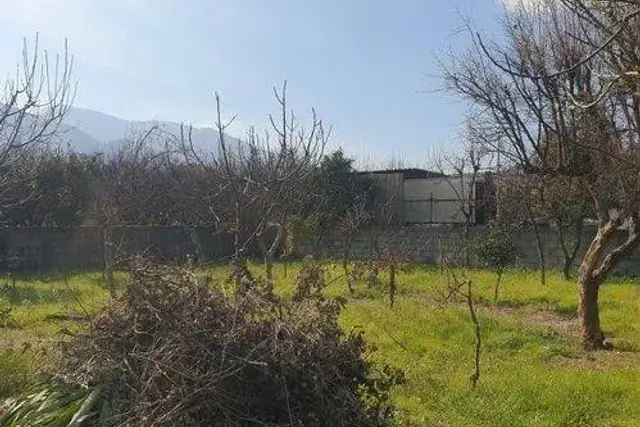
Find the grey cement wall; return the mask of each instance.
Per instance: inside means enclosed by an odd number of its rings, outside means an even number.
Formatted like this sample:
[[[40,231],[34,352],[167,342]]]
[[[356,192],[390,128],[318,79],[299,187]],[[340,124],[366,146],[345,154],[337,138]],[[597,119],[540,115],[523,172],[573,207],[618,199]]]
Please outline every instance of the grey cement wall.
[[[362,259],[375,258],[382,248],[389,248],[395,253],[403,253],[412,259],[427,264],[438,264],[444,259],[460,261],[464,258],[462,228],[454,225],[440,226],[425,226],[413,225],[392,230],[370,229],[361,231],[353,239],[349,253],[350,259]],[[539,261],[534,233],[530,231],[520,231],[513,237],[517,250],[517,266],[525,268],[538,269]],[[546,262],[547,269],[560,269],[563,264],[563,256],[555,228],[542,225],[540,231]],[[323,256],[341,258],[344,252],[346,237],[341,235],[334,235],[322,243],[320,250]],[[640,250],[637,250],[630,259],[626,260],[617,267],[614,274],[633,276],[640,276]],[[596,232],[595,226],[584,226],[581,250],[576,258],[576,263],[579,263],[587,245]],[[620,231],[615,238],[615,243],[620,244],[626,240],[628,233]],[[472,234],[482,233],[482,228],[478,227],[473,230]],[[312,253],[313,249],[309,246],[304,248],[305,253]]]
[[[94,226],[73,228],[34,228],[0,229],[0,271],[30,271],[41,272],[72,269],[100,269],[103,265],[103,248],[100,230]],[[117,254],[123,256],[142,253],[157,260],[167,262],[185,260],[188,255],[196,256],[204,262],[224,259],[233,253],[232,239],[228,236],[217,234],[206,228],[186,229],[182,227],[116,227],[113,231],[113,240]],[[396,253],[402,252],[413,260],[429,264],[438,264],[444,259],[462,260],[464,253],[461,227],[453,225],[443,226],[420,226],[416,225],[393,229],[370,229],[359,232],[352,241],[349,255],[350,259],[366,259],[374,257],[384,248],[389,248]],[[533,232],[521,231],[514,238],[517,249],[518,265],[527,268],[538,268],[538,257]],[[555,228],[541,225],[540,229],[548,268],[560,268],[563,259]],[[335,235],[322,242],[320,251],[324,256],[341,258],[345,247],[345,235]],[[636,251],[631,258],[623,262],[616,270],[616,274],[640,276],[640,251]],[[585,226],[582,251],[575,260],[579,261],[585,247],[595,232],[595,227]],[[618,243],[626,240],[626,233],[620,231],[616,237]],[[303,254],[316,252],[309,246],[303,248]],[[477,227],[472,233],[479,233],[483,230]]]
[[[100,269],[103,265],[103,242],[100,229],[96,227],[54,228],[39,228],[28,228],[0,229],[0,271],[31,271],[40,272],[71,269]],[[205,228],[188,229],[181,227],[114,227],[112,233],[112,239],[115,257],[123,257],[133,254],[144,254],[157,260],[166,262],[184,260],[189,255],[199,255],[202,261],[218,260],[233,253],[232,240],[227,236],[216,234]]]

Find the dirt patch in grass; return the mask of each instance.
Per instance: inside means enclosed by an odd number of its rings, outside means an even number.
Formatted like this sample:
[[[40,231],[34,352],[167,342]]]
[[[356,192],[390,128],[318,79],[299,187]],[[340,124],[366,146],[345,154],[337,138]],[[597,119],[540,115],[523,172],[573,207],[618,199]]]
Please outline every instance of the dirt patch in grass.
[[[559,314],[556,310],[547,310],[520,308],[509,307],[507,306],[482,305],[481,310],[488,314],[501,315],[510,315],[532,324],[539,326],[548,327],[568,337],[577,338],[579,335],[579,324],[576,316],[568,316],[563,314]]]
[[[480,306],[482,312],[492,315],[506,315],[516,317],[520,322],[548,329],[560,335],[563,339],[564,343],[548,350],[554,354],[545,361],[550,365],[557,366],[572,366],[576,368],[587,370],[608,370],[613,366],[630,369],[640,365],[640,351],[633,345],[623,340],[618,340],[614,337],[610,337],[613,346],[612,350],[591,352],[584,350],[580,344],[580,330],[579,321],[576,316],[567,316],[554,310],[545,310],[509,307],[484,304]]]
[[[5,337],[0,338],[0,350],[6,350],[10,349],[19,351],[34,350],[49,350],[62,340],[49,337],[41,337],[23,333],[18,335]]]

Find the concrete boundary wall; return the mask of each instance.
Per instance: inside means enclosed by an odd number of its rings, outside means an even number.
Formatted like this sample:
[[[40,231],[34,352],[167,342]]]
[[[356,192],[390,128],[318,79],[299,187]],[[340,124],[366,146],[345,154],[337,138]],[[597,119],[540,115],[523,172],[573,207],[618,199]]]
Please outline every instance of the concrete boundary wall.
[[[427,264],[434,265],[441,263],[444,258],[460,261],[464,258],[462,227],[453,225],[428,226],[420,225],[413,225],[395,229],[369,229],[358,232],[353,238],[349,253],[349,259],[363,259],[376,258],[381,248],[389,248],[396,253],[405,253],[413,260]],[[517,267],[537,269],[539,265],[535,236],[532,231],[520,230],[513,237],[517,252]],[[561,269],[564,260],[556,229],[542,224],[539,228],[544,251],[547,269]],[[320,251],[323,256],[341,258],[345,249],[346,236],[335,234],[321,243]],[[620,264],[614,274],[634,276],[640,276],[640,250],[637,250],[631,257]],[[596,232],[596,226],[584,226],[581,249],[576,259],[578,265],[587,246]],[[614,240],[617,245],[627,240],[627,231],[618,231]],[[472,238],[484,232],[483,227],[475,227],[472,231]],[[305,246],[304,252],[309,254],[315,251],[311,246]]]
[[[103,265],[102,240],[100,228],[95,227],[78,227],[74,228],[30,228],[0,229],[0,271],[27,271],[42,272],[81,269],[100,269]],[[205,262],[226,259],[233,253],[232,236],[217,234],[206,228],[164,227],[114,227],[113,239],[116,252],[122,255],[138,254],[143,253],[161,262],[183,261],[191,255]],[[415,261],[433,265],[438,264],[444,259],[461,260],[464,255],[461,227],[453,225],[441,226],[420,226],[416,225],[390,229],[369,229],[360,231],[353,239],[349,254],[349,259],[366,259],[377,257],[380,250],[387,248],[402,252]],[[528,268],[538,268],[538,258],[534,234],[529,231],[520,231],[513,237],[517,248],[518,266]],[[547,267],[551,269],[561,268],[563,258],[556,231],[553,227],[540,226]],[[337,233],[321,242],[319,250],[311,245],[303,245],[301,256],[319,252],[326,257],[341,258],[345,248],[345,236]],[[640,276],[640,249],[616,269],[617,274],[635,276]],[[577,263],[596,230],[594,226],[584,226],[582,250],[576,259]],[[620,243],[627,239],[626,232],[619,231],[615,242]],[[483,233],[482,227],[475,227],[471,234]],[[257,254],[255,248],[248,252]]]
[[[103,242],[101,230],[97,227],[51,228],[30,227],[22,228],[0,229],[0,271],[32,271],[39,272],[81,269],[98,269],[103,267]],[[223,258],[233,252],[232,240],[228,236],[217,234],[206,228],[164,227],[114,227],[111,233],[114,253],[117,257],[135,254],[143,254],[163,262],[170,262],[184,260],[190,255],[197,256],[204,261],[211,261]]]

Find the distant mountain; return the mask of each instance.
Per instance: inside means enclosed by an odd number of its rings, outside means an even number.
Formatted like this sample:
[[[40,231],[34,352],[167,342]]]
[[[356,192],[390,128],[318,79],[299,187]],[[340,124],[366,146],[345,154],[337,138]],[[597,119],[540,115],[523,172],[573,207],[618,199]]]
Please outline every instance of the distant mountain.
[[[175,122],[135,121],[127,120],[89,109],[72,108],[65,120],[63,130],[65,131],[62,137],[63,142],[67,142],[74,151],[85,153],[105,152],[125,139],[134,137],[156,125],[165,131],[176,136],[180,136],[180,124]],[[196,149],[214,153],[218,150],[219,138],[217,130],[210,128],[198,128],[194,127],[192,131],[192,137]],[[241,143],[238,139],[227,135],[226,140],[231,147]]]
[[[134,127],[134,123],[111,115],[87,109],[76,108],[72,108],[65,119],[66,124],[91,136],[95,139],[104,143],[120,140],[126,137],[128,132]]]
[[[60,124],[54,121],[50,124],[51,126],[46,129],[47,133],[54,129],[50,127],[58,125],[56,134],[50,142],[55,146],[78,148],[76,151],[89,152],[100,151],[102,143],[99,140],[77,127],[72,126],[65,122]],[[30,138],[42,128],[46,121],[28,112],[24,114],[16,112],[19,111],[15,109],[10,112],[16,113],[3,118],[2,135],[0,135],[0,139],[12,137],[23,138]],[[19,132],[18,135],[10,135],[17,124],[16,120],[20,120],[23,132]],[[0,104],[0,108],[5,108],[5,106]]]
[[[60,132],[56,142],[65,148],[70,147],[74,151],[84,153],[95,153],[103,151],[105,147],[105,144],[83,131],[77,128],[72,127],[65,123],[59,128]]]

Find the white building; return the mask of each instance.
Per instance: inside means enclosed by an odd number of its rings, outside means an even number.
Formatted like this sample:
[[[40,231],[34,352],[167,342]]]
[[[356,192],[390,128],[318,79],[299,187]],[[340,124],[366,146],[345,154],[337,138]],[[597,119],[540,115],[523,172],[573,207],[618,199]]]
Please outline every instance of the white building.
[[[490,174],[478,174],[475,185],[471,186],[472,176],[456,177],[446,175],[421,169],[396,169],[365,172],[360,173],[368,176],[376,181],[380,190],[383,199],[393,213],[394,225],[415,224],[462,224],[466,222],[465,212],[470,212],[471,224],[484,224],[495,210],[494,188]]]

